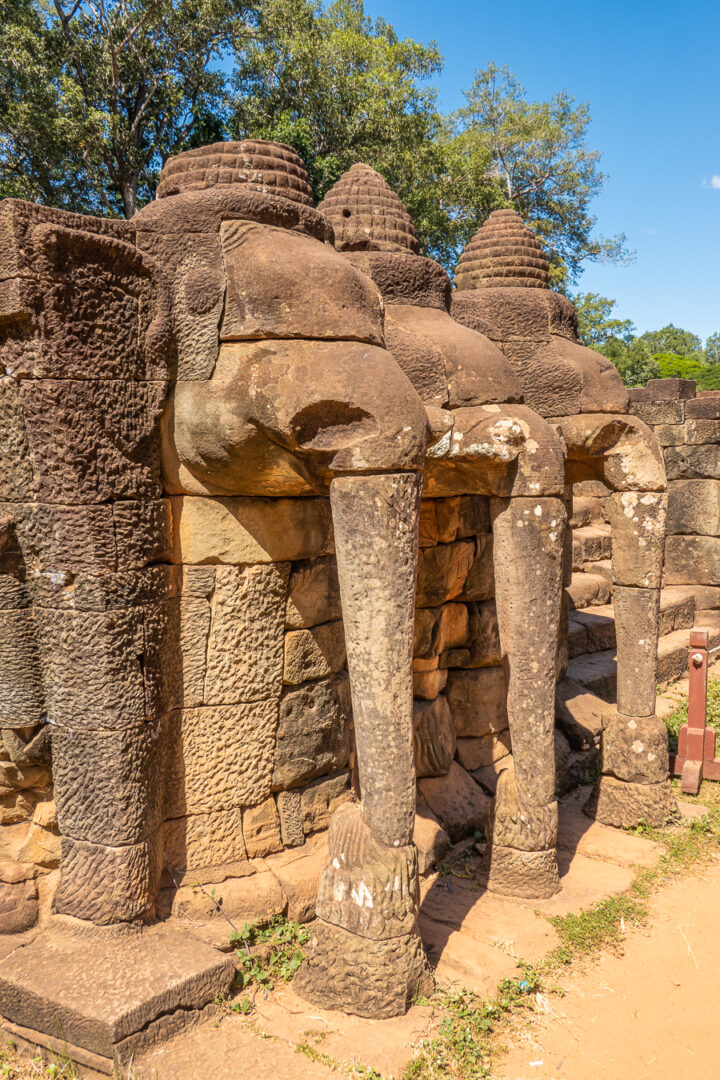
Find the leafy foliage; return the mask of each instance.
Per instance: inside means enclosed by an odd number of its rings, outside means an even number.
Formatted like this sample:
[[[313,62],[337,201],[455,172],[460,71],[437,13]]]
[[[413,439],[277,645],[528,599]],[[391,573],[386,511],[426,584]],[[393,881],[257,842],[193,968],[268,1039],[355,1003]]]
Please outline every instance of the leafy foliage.
[[[465,243],[485,218],[489,204],[513,206],[543,241],[553,269],[555,285],[561,287],[577,279],[583,261],[622,261],[630,258],[623,235],[610,239],[591,237],[596,221],[588,207],[603,185],[606,177],[599,169],[600,153],[586,147],[590,117],[587,104],[578,104],[564,89],[545,102],[529,101],[525,90],[509,68],[492,64],[476,74],[473,84],[465,94],[467,104],[453,116],[456,133],[452,143],[452,173],[450,185],[456,212],[463,224],[462,239]]]
[[[235,980],[242,990],[254,984],[265,990],[273,990],[275,980],[290,981],[304,960],[304,953],[301,948],[309,938],[307,930],[299,924],[278,914],[266,921],[254,924],[244,924],[240,931],[231,934],[231,943],[238,945],[236,953],[240,967]]]
[[[700,362],[705,360],[700,337],[690,332],[676,327],[671,323],[659,330],[647,332],[641,335],[641,339],[646,343],[651,354],[672,354],[676,356],[692,358]]]
[[[60,207],[113,216],[132,216],[139,202],[152,197],[158,171],[167,155],[222,136],[227,77],[217,65],[227,49],[246,38],[255,13],[248,0],[0,0],[0,118],[0,195],[32,198]]]
[[[660,376],[664,378],[677,377],[695,380],[699,389],[720,389],[720,364],[708,365],[701,363],[693,357],[684,357],[671,354],[658,354],[654,358],[660,368]]]
[[[635,327],[631,320],[614,318],[612,312],[616,305],[615,301],[593,292],[584,293],[580,292],[571,297],[578,316],[578,333],[580,341],[587,346],[597,348],[612,339],[617,339],[623,343],[629,342],[634,335]]]

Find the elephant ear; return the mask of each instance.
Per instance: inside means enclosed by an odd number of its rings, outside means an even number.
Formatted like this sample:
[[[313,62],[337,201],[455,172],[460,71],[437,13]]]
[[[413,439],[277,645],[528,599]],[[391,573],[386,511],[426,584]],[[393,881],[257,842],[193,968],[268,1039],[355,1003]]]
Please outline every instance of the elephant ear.
[[[162,272],[151,256],[137,250],[127,223],[98,221],[18,202],[6,202],[0,210],[0,269],[5,276],[0,287],[0,355],[5,373],[0,420],[9,469],[0,468],[0,500],[70,504],[157,497],[161,494],[158,437],[159,420],[174,362],[169,291]]]

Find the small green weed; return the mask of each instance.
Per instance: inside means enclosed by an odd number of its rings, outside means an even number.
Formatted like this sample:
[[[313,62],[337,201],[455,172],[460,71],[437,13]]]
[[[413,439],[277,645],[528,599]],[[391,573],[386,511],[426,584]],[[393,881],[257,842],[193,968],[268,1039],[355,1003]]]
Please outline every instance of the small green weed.
[[[69,1057],[65,1056],[58,1058],[50,1053],[51,1061],[39,1054],[31,1059],[19,1056],[14,1043],[10,1042],[0,1048],[0,1077],[4,1080],[81,1080],[82,1075],[78,1068]]]
[[[566,964],[578,957],[585,957],[604,949],[616,950],[621,946],[627,927],[643,925],[648,913],[640,900],[626,895],[609,898],[579,913],[549,917],[549,921],[555,928],[561,941],[553,955],[558,962]]]
[[[298,923],[279,915],[255,924],[244,924],[241,930],[231,935],[231,942],[238,946],[236,954],[241,967],[236,976],[236,983],[242,990],[254,984],[265,990],[272,990],[276,980],[287,982],[291,980],[305,958],[301,947],[308,941],[308,931]]]
[[[311,1030],[304,1033],[299,1043],[294,1046],[296,1052],[334,1071],[339,1072],[356,1080],[383,1080],[382,1075],[375,1070],[360,1064],[355,1065],[341,1062],[319,1048],[330,1033],[329,1031],[315,1031]]]

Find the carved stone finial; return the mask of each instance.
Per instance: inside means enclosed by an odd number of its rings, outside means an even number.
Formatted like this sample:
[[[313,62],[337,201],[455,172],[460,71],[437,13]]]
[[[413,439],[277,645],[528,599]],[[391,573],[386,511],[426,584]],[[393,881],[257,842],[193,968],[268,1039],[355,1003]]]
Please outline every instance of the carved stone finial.
[[[317,208],[332,224],[335,234],[335,245],[338,251],[407,251],[418,255],[419,247],[415,230],[409,215],[401,200],[379,173],[366,164],[357,163],[342,175]]]
[[[538,239],[516,211],[509,209],[495,210],[473,237],[461,255],[455,279],[456,289],[462,290],[492,287],[522,287],[550,289],[549,264]]]
[[[167,161],[161,172],[157,192],[158,199],[189,191],[225,185],[246,184],[255,189],[309,206],[313,205],[312,194],[306,169],[302,160],[292,148],[282,143],[254,140],[242,140],[217,143],[178,154]]]

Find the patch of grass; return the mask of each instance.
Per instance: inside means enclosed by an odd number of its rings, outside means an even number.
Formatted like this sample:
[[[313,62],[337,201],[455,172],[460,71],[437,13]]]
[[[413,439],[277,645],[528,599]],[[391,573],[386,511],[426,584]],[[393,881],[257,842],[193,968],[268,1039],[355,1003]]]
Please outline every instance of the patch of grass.
[[[608,898],[579,913],[548,917],[548,921],[554,926],[561,940],[552,957],[562,963],[568,963],[579,957],[586,957],[605,949],[617,951],[621,946],[627,927],[643,925],[647,917],[647,910],[640,900],[627,895]]]
[[[298,923],[279,915],[255,924],[244,924],[240,931],[232,932],[231,942],[238,946],[236,954],[241,968],[236,975],[236,983],[242,990],[254,985],[266,990],[273,990],[276,981],[290,981],[306,957],[302,949],[309,937],[308,931]]]
[[[339,1061],[319,1048],[330,1033],[329,1031],[311,1031],[304,1032],[301,1041],[295,1047],[295,1052],[300,1054],[335,1071],[358,1080],[383,1080],[382,1075],[375,1070],[366,1066],[344,1063]]]
[[[81,1080],[82,1075],[78,1068],[68,1056],[59,1057],[50,1053],[49,1058],[41,1055],[35,1055],[32,1059],[22,1057],[18,1054],[15,1044],[11,1041],[0,1047],[0,1079],[5,1080]]]
[[[503,979],[499,984],[495,995],[487,1000],[464,988],[452,989],[418,1003],[434,1005],[439,1011],[440,1019],[435,1036],[422,1041],[414,1058],[406,1067],[402,1075],[404,1080],[486,1080],[491,1074],[494,1040],[511,1014],[524,1010],[535,1011],[538,993],[542,990],[542,980],[539,971],[530,965],[519,961],[520,977]]]
[[[707,722],[709,727],[720,733],[720,677],[710,677],[708,681],[707,704]],[[670,749],[673,753],[677,751],[678,734],[681,726],[688,721],[688,704],[686,700],[682,705],[678,706],[665,720],[669,735]]]

